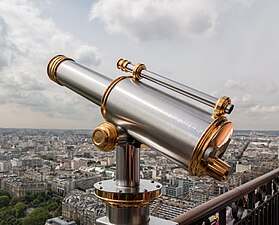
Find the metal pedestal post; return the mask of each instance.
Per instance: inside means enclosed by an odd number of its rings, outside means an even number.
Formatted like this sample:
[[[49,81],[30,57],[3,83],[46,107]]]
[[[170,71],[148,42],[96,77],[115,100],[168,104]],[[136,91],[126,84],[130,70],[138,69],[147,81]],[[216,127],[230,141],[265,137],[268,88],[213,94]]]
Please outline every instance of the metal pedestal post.
[[[126,144],[124,147],[118,146],[116,150],[116,180],[107,180],[99,182],[94,185],[95,189],[95,195],[106,204],[107,216],[97,219],[96,224],[99,225],[175,225],[176,223],[149,216],[149,206],[156,198],[160,197],[162,184],[154,181],[140,179],[140,168],[139,164],[140,156],[139,152],[140,150],[138,145]]]
[[[150,216],[150,220],[149,221],[146,225],[178,225],[178,223],[172,221],[161,219],[156,217]],[[99,225],[117,225],[115,224],[110,223],[107,217],[103,217],[98,219],[96,224]],[[133,223],[130,223],[130,225],[133,225]]]

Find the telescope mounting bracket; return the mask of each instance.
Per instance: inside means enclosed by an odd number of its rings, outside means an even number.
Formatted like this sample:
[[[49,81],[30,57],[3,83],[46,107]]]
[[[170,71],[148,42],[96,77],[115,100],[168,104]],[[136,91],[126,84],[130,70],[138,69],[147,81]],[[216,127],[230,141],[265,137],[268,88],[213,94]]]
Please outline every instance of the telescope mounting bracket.
[[[105,203],[107,212],[107,216],[104,217],[97,220],[97,225],[129,224],[136,225],[155,225],[160,224],[171,225],[175,225],[176,223],[149,216],[149,205],[156,199],[161,196],[161,184],[152,180],[148,180],[140,179],[140,147],[141,143],[130,137],[121,128],[116,126],[109,122],[104,122],[94,129],[92,136],[93,143],[101,150],[105,152],[109,152],[116,148],[116,179],[100,181],[94,185],[95,190],[94,195]]]

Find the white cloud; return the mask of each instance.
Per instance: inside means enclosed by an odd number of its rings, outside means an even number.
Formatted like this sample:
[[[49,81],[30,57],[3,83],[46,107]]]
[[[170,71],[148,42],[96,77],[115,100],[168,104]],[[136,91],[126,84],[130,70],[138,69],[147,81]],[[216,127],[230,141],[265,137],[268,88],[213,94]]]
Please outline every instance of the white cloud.
[[[262,106],[258,104],[250,108],[250,111],[254,113],[279,113],[279,105],[269,106]]]
[[[56,54],[61,53],[70,56],[77,55],[77,60],[88,66],[96,65],[100,64],[100,58],[96,48],[85,45],[68,33],[58,28],[52,20],[41,16],[41,10],[35,5],[37,1],[27,0],[0,0],[0,7],[0,75],[1,79],[0,84],[0,102],[3,104],[16,104],[34,111],[41,111],[49,114],[51,110],[60,110],[56,115],[78,118],[87,111],[86,108],[91,108],[78,97],[72,94],[66,93],[66,89],[54,85],[47,77],[46,72],[46,67],[49,60]],[[61,104],[61,101],[54,101],[58,98],[66,104]]]
[[[232,2],[236,3],[240,3],[240,7],[241,6],[250,8],[252,5],[254,1],[255,0],[232,0]]]
[[[272,83],[264,84],[262,87],[264,93],[268,95],[273,95],[277,93],[279,89],[278,85],[274,82]]]
[[[98,19],[105,23],[107,30],[112,33],[123,34],[135,40],[153,40],[175,38],[206,38],[211,36],[214,34],[219,17],[224,11],[240,5],[245,6],[249,2],[253,2],[246,0],[229,0],[231,1],[213,0],[204,1],[202,0],[156,0],[152,1],[148,0],[100,0],[93,3],[90,15],[90,20]]]
[[[0,58],[0,70],[2,69],[10,63],[12,62],[15,57],[15,55],[18,51],[16,47],[9,41],[7,37],[8,35],[8,26],[6,22],[2,16],[0,15],[0,53],[1,51]]]
[[[245,111],[249,110],[249,108],[255,105],[254,100],[250,94],[247,94],[243,96],[238,96],[232,97],[232,102],[235,106],[235,109],[238,111]]]
[[[76,56],[76,60],[80,63],[84,65],[87,65],[88,67],[93,66],[99,65],[101,62],[100,58],[97,54],[97,50],[96,47],[86,45],[82,45],[77,51],[75,55]]]
[[[236,103],[245,102],[247,102],[251,101],[252,98],[250,94],[246,94],[248,95],[240,96],[241,97],[236,96],[231,99]]]
[[[246,82],[242,80],[235,80],[229,79],[231,80],[227,80],[225,84],[225,87],[232,89],[238,89],[242,90],[246,88],[247,86],[247,82]]]

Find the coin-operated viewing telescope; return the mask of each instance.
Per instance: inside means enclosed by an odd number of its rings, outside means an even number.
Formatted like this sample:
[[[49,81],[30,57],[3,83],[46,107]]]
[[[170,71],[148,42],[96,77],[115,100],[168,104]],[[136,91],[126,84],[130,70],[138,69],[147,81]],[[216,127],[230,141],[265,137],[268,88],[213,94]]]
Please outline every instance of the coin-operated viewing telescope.
[[[232,112],[233,106],[229,97],[224,96],[219,99],[154,73],[147,70],[144,64],[133,65],[130,61],[121,59],[117,62],[117,67],[123,71],[132,74],[125,76],[121,76],[113,80],[95,71],[89,69],[62,55],[57,55],[49,62],[47,70],[50,79],[57,83],[70,89],[101,107],[101,113],[106,121],[94,129],[92,136],[93,143],[101,150],[107,152],[116,149],[116,179],[102,181],[95,184],[95,195],[105,203],[107,208],[107,216],[97,220],[98,225],[120,224],[135,225],[145,224],[154,225],[175,224],[177,223],[149,216],[149,205],[161,195],[161,183],[140,179],[139,152],[141,143],[160,152],[175,163],[188,171],[191,175],[198,176],[208,175],[220,181],[227,180],[230,166],[220,159],[224,153],[230,141],[233,130],[233,126],[224,115]],[[214,109],[212,114],[190,103],[189,98]]]

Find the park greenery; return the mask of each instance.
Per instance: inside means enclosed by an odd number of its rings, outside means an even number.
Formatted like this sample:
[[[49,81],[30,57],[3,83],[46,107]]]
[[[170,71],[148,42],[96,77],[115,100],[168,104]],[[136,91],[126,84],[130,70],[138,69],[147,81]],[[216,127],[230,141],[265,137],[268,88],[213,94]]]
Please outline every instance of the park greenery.
[[[7,192],[0,189],[0,225],[44,225],[48,218],[56,217],[61,215],[61,200],[57,197],[56,197],[51,193],[40,192],[35,194],[28,193],[24,196],[19,198],[12,196]]]

